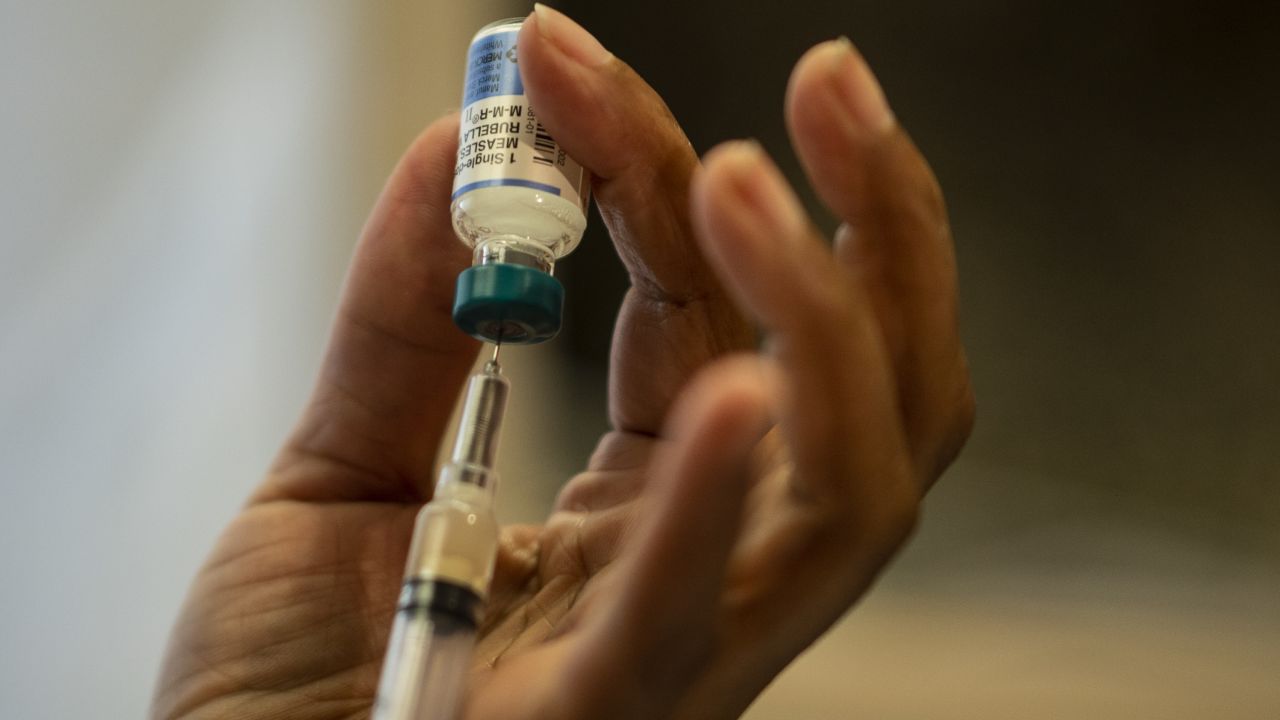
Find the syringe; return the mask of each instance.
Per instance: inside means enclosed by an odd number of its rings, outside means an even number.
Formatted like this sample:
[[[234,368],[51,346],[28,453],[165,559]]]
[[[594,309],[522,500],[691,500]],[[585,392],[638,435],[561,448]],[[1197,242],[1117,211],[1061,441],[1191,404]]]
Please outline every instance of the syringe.
[[[463,696],[481,608],[492,576],[498,533],[492,502],[497,478],[493,467],[509,386],[497,363],[498,345],[492,358],[468,383],[451,460],[442,467],[433,498],[418,514],[406,569],[405,580],[387,649],[373,713],[374,720],[454,720]]]

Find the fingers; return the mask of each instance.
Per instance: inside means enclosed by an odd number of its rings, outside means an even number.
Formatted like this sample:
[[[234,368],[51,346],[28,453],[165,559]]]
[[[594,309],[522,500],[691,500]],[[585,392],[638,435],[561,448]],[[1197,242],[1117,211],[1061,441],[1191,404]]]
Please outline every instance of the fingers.
[[[735,297],[770,331],[773,346],[786,378],[787,395],[782,414],[798,470],[796,491],[819,505],[856,518],[899,499],[914,509],[915,494],[898,411],[894,375],[876,320],[860,284],[838,267],[804,214],[800,204],[775,167],[754,142],[736,142],[723,145],[709,153],[693,187],[693,216],[705,251]]]
[[[686,198],[689,178],[698,161],[685,136],[659,96],[645,82],[570,18],[539,4],[526,21],[519,38],[521,73],[538,116],[567,152],[593,173],[595,197],[636,285],[656,297],[680,300],[703,293],[707,270],[690,238]]]
[[[470,253],[451,231],[449,204],[457,137],[457,115],[450,115],[427,128],[400,161],[384,189],[356,249],[316,387],[304,414],[255,501],[283,498],[317,501],[347,500],[420,499],[429,496],[434,456],[458,393],[479,345],[456,328],[450,318],[455,276],[469,264]]]
[[[955,254],[942,196],[930,168],[896,121],[873,74],[849,41],[843,39],[821,44],[805,54],[794,70],[788,90],[786,111],[793,142],[818,194],[847,224],[837,236],[836,256],[866,287],[899,373],[903,409],[910,442],[926,483],[937,477],[933,465],[949,463],[972,424],[973,402],[958,329]]]
[[[617,584],[608,602],[584,629],[586,646],[581,657],[597,669],[594,677],[618,699],[617,683],[635,683],[639,702],[674,702],[674,695],[694,681],[696,668],[711,652],[727,561],[737,538],[742,515],[751,452],[766,430],[777,392],[773,374],[764,362],[754,357],[739,356],[718,362],[699,375],[676,402],[663,433],[671,442],[659,450],[650,471],[651,479],[642,515],[628,536],[624,553],[612,571]],[[663,717],[662,707],[647,706],[642,712],[633,707],[628,716]]]
[[[540,120],[570,154],[593,173],[595,200],[633,282],[615,331],[610,417],[618,430],[656,434],[678,389],[710,358],[727,351],[750,347],[754,342],[753,330],[727,300],[693,240],[688,213],[688,187],[698,157],[660,97],[638,76],[572,20],[540,4],[526,21],[518,42],[522,78]]]
[[[896,121],[874,76],[848,39],[823,43],[809,51],[797,64],[788,87],[786,115],[793,142],[819,196],[856,230],[860,242],[888,255],[886,266],[908,291],[929,297],[953,297],[955,289],[953,250],[941,193],[929,167]]]

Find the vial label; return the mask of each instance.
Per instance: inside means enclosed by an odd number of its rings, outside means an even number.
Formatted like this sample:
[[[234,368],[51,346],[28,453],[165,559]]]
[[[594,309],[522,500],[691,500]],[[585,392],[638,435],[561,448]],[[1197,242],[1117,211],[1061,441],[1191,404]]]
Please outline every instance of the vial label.
[[[580,165],[566,154],[539,121],[525,94],[516,59],[518,25],[501,27],[477,37],[469,48],[457,160],[452,199],[478,188],[504,186],[528,187],[576,202],[584,214],[588,203],[589,183],[587,174]]]

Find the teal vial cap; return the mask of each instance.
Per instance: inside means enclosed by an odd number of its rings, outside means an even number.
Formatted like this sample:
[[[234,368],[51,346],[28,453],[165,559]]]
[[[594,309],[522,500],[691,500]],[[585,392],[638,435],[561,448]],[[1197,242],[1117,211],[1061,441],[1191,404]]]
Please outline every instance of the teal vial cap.
[[[481,340],[517,344],[535,344],[551,339],[560,330],[564,293],[563,286],[556,278],[535,268],[509,263],[497,263],[474,266],[460,274],[457,282],[453,312],[454,323],[466,333]]]

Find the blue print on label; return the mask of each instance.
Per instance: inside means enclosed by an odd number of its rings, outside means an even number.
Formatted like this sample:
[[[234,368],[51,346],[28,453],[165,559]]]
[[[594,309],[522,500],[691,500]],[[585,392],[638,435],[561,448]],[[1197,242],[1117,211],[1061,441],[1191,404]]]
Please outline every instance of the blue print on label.
[[[514,30],[485,36],[474,43],[469,49],[463,103],[464,107],[484,98],[502,95],[524,95],[524,90],[516,59],[516,42],[518,31]]]
[[[456,199],[460,196],[473,190],[486,187],[509,186],[527,187],[545,192],[553,195],[560,196],[561,192],[560,188],[549,184],[517,178],[498,178],[469,183],[458,188],[452,193],[451,199]]]

